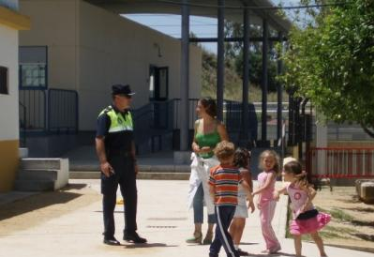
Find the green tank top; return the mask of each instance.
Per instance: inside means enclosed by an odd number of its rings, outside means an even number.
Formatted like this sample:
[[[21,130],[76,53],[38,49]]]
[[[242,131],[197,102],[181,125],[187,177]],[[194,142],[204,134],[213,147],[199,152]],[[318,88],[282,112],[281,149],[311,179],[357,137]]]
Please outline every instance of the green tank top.
[[[199,133],[197,132],[195,136],[196,141],[200,148],[207,146],[211,148],[212,149],[214,149],[216,146],[221,140],[221,138],[216,129],[214,132],[206,134]],[[207,153],[200,153],[199,156],[205,159],[207,158],[211,158],[214,154],[212,150],[211,152]]]

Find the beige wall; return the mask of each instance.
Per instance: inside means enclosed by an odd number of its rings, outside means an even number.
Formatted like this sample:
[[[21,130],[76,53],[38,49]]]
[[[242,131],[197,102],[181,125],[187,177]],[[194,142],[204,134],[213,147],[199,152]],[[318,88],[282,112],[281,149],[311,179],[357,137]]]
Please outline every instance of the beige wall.
[[[48,76],[48,82],[49,88],[57,88],[77,90],[77,83],[78,79],[76,74],[77,60],[77,10],[78,5],[76,0],[20,0],[20,11],[32,18],[31,30],[20,32],[20,46],[48,46],[48,59],[49,63]]]
[[[84,2],[80,2],[79,13],[80,42],[79,57],[80,88],[81,96],[80,100],[83,106],[91,106],[93,112],[89,113],[84,108],[81,112],[81,130],[90,129],[95,122],[97,114],[103,106],[107,105],[110,100],[110,85],[117,83],[129,83],[137,93],[133,101],[135,109],[149,102],[149,83],[148,78],[150,65],[169,67],[169,99],[179,98],[180,80],[180,56],[181,46],[179,41],[162,34],[102,9]],[[195,67],[191,71],[191,97],[199,97],[201,84],[201,50],[191,45],[191,67]],[[158,56],[158,49],[159,45],[162,57]],[[100,103],[93,106],[92,103]],[[97,74],[93,78],[92,74]]]
[[[21,0],[20,5],[21,10],[32,18],[33,24],[31,31],[21,33],[20,39],[21,45],[48,45],[49,61],[49,88],[56,88],[73,89],[79,91],[80,111],[80,130],[94,130],[96,118],[100,110],[110,103],[110,86],[115,83],[129,83],[137,93],[134,99],[134,108],[140,107],[148,102],[148,78],[150,65],[169,67],[169,99],[179,98],[180,80],[180,55],[181,47],[179,41],[102,9],[79,0]],[[200,96],[201,80],[201,50],[195,46],[191,46],[191,57],[190,98],[196,98]],[[158,57],[158,50],[155,44],[160,46],[162,57]]]

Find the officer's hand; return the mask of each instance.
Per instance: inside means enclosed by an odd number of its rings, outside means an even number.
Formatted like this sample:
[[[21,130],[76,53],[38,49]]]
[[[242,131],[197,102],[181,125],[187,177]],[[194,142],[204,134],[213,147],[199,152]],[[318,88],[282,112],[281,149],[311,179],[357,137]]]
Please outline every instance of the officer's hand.
[[[103,163],[100,165],[101,169],[102,173],[103,172],[106,177],[110,177],[113,173],[114,175],[114,170],[111,165],[107,162],[106,162],[104,163]]]

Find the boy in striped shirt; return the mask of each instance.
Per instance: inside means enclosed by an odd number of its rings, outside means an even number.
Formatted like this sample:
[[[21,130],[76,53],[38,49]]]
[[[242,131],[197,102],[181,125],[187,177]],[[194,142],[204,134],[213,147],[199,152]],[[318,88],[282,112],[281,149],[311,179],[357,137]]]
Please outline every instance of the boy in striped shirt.
[[[221,141],[216,147],[214,151],[221,165],[214,167],[210,170],[209,186],[210,184],[210,194],[215,205],[215,212],[217,224],[214,240],[210,246],[210,250],[209,257],[218,257],[221,246],[223,246],[226,252],[228,257],[239,257],[239,253],[235,250],[232,239],[228,231],[232,219],[238,202],[238,184],[242,182],[240,172],[238,168],[233,165],[235,151],[234,144],[226,141]]]

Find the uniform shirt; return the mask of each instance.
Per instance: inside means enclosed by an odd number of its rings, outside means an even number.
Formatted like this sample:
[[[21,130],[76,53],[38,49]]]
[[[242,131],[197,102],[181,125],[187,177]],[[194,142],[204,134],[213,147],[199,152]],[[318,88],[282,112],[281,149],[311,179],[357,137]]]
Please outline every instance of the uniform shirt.
[[[106,150],[110,152],[110,150],[127,152],[131,152],[132,148],[132,143],[134,138],[133,131],[131,130],[122,131],[114,132],[109,133],[109,129],[111,125],[111,120],[106,111],[104,111],[98,116],[97,120],[96,133],[96,137],[104,137],[105,146]],[[118,115],[122,115],[125,120],[126,115],[128,111],[122,112],[113,105],[110,106]]]
[[[214,202],[216,206],[236,206],[238,203],[238,184],[242,182],[240,172],[237,167],[224,165],[219,165],[214,167],[210,171],[210,176],[208,184],[214,186],[215,200]]]

